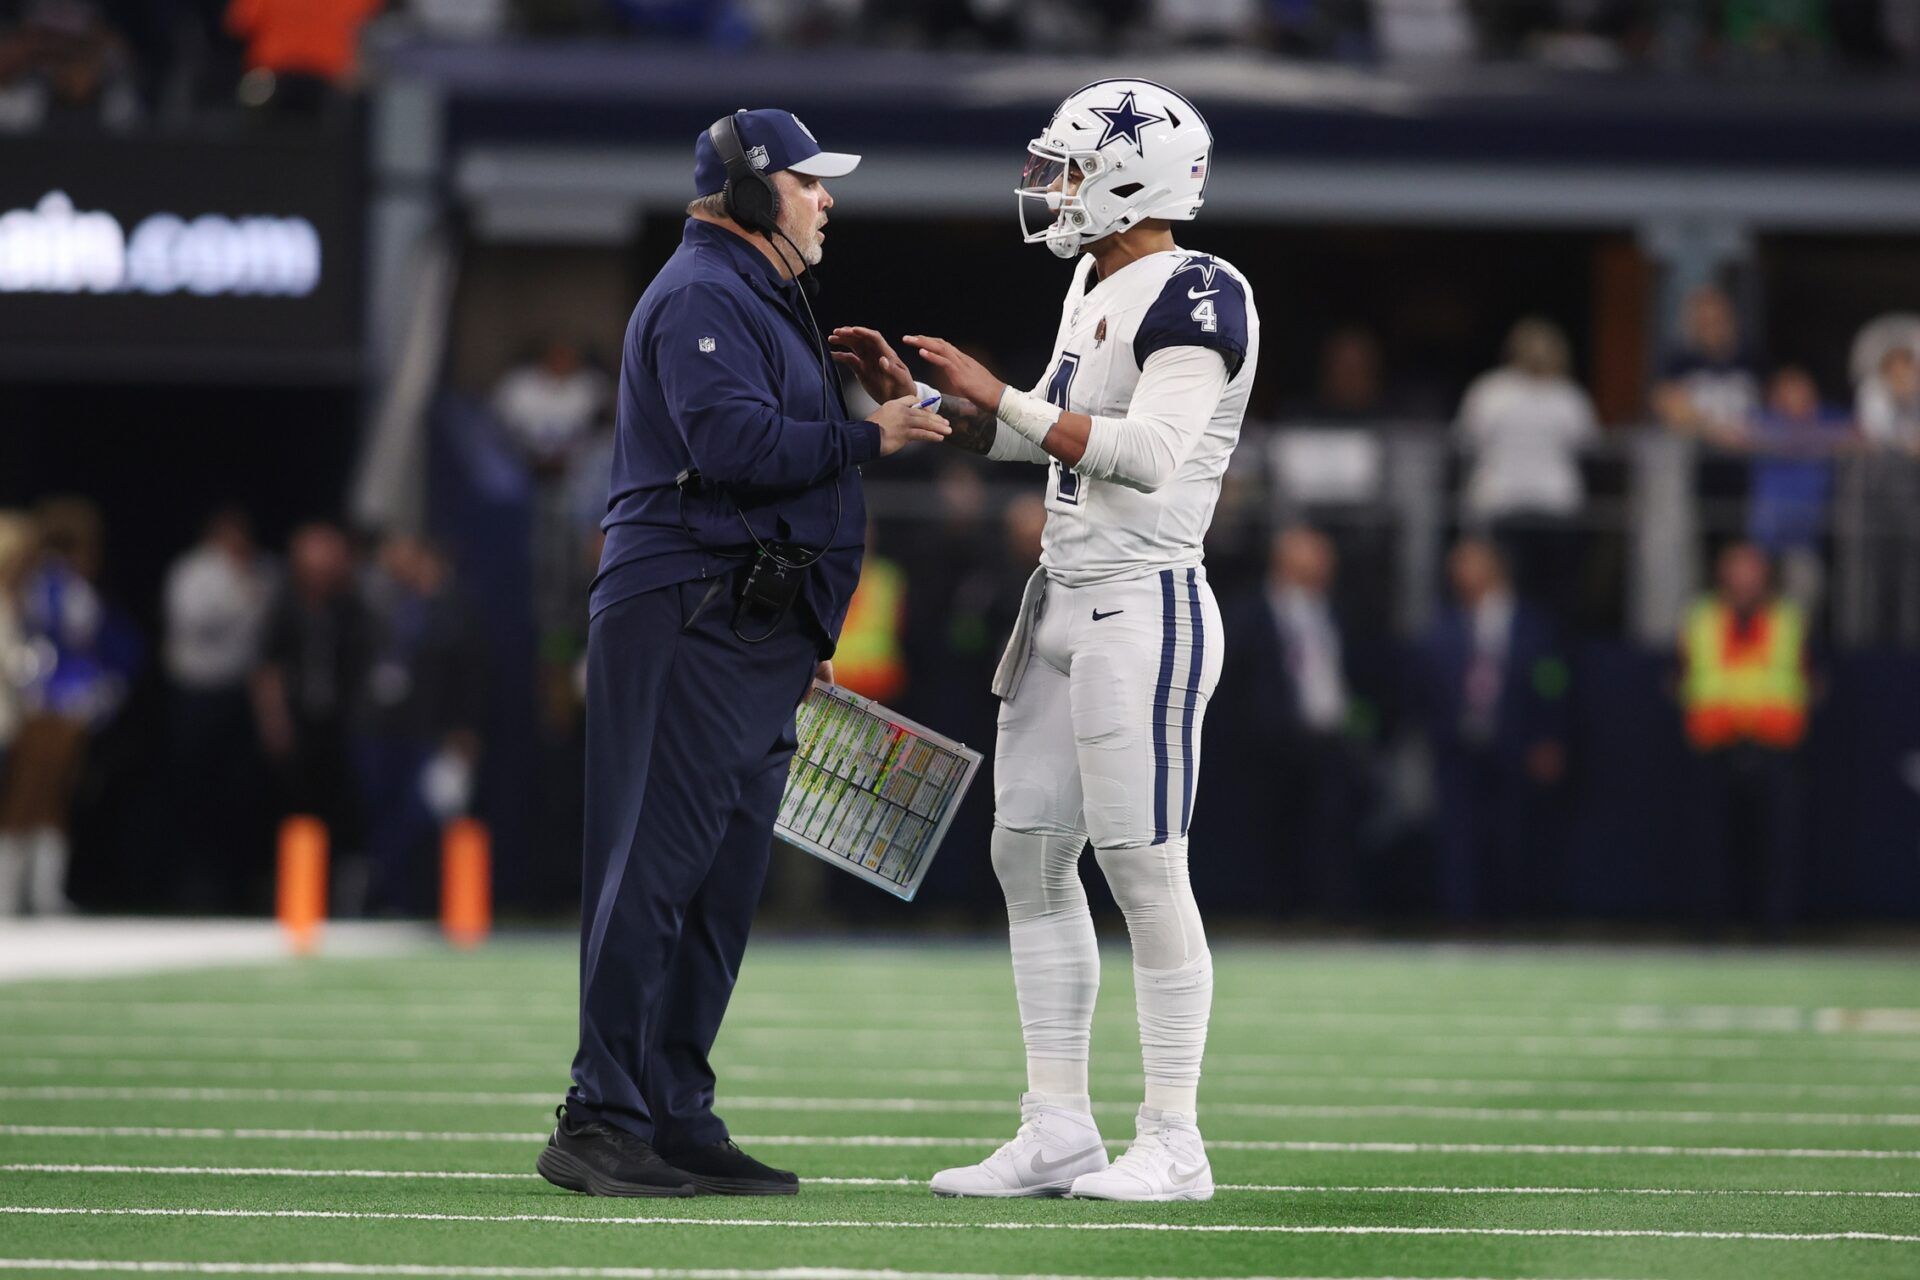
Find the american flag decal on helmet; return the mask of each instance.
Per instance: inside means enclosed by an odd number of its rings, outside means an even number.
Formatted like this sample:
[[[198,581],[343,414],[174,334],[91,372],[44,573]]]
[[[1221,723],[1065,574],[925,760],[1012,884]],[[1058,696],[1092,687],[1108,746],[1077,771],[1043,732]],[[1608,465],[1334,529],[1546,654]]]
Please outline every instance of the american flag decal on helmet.
[[[1206,165],[1204,160],[1192,164],[1190,171],[1190,177],[1196,179],[1204,177]]]

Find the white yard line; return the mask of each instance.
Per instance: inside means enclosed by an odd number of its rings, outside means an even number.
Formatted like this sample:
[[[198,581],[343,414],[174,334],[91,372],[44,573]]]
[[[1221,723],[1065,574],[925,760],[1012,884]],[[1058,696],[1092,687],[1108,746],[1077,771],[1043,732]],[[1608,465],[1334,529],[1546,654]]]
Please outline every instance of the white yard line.
[[[1492,1195],[1738,1197],[1920,1199],[1920,1191],[1867,1189],[1650,1188],[1545,1186],[1328,1185],[1311,1184],[1216,1183],[1216,1190],[1265,1193]],[[247,1166],[186,1166],[58,1163],[0,1163],[0,1172],[132,1175],[394,1180],[486,1180],[542,1182],[536,1173],[432,1170],[319,1169]],[[808,1185],[924,1187],[927,1179],[900,1177],[839,1177],[810,1175],[803,1179]]]
[[[1395,1030],[1424,1023],[1478,1030],[1523,1027],[1551,1030],[1692,1032],[1748,1032],[1825,1035],[1851,1033],[1920,1035],[1920,1008],[1629,1004],[1583,1006],[1580,1012],[1377,1010],[1293,1006],[1260,997],[1221,997],[1216,1003],[1223,1009],[1246,1008],[1275,1021],[1322,1027],[1382,1027]],[[284,997],[257,999],[162,998],[10,997],[0,991],[0,1010],[69,1013],[86,1010],[175,1021],[191,1016],[288,1016],[302,1019],[402,1017],[410,1021],[454,1020],[468,1023],[492,1013],[511,1026],[524,1027],[542,1015],[526,1008],[524,999],[473,998],[471,991],[424,1003],[409,989],[414,1001],[370,1002],[364,989],[343,1000],[326,993],[290,1005]],[[773,1000],[750,992],[734,1002],[734,1016],[761,1025],[817,1025],[822,1013],[843,1011],[841,1001]],[[968,1021],[1005,1021],[1004,1012],[985,1009],[929,1011],[922,1003],[861,1002],[861,1010],[893,1020],[950,1027],[956,1018]],[[280,942],[271,926],[241,924],[228,929]],[[564,1027],[566,1018],[548,1019]]]
[[[1451,1076],[1288,1075],[1207,1071],[1205,1079],[1209,1092],[1243,1086],[1265,1092],[1282,1089],[1413,1095],[1744,1097],[1835,1099],[1920,1098],[1920,1085],[1897,1083],[1824,1083],[1620,1080]],[[0,1074],[55,1076],[70,1080],[90,1075],[138,1078],[160,1076],[258,1080],[298,1074],[334,1079],[457,1079],[463,1075],[565,1082],[566,1066],[507,1063],[441,1062],[368,1063],[350,1060],[307,1060],[279,1062],[221,1062],[192,1059],[106,1059],[78,1056],[24,1058],[0,1062]],[[722,1077],[741,1080],[844,1080],[845,1065],[734,1065],[721,1067]],[[1010,1099],[1025,1088],[1025,1072],[931,1070],[914,1072],[915,1084],[949,1086],[1006,1085]],[[1136,1068],[1123,1071],[1094,1071],[1091,1078],[1105,1083],[1138,1086],[1142,1073]]]
[[[582,1226],[659,1226],[788,1230],[851,1229],[923,1231],[1063,1231],[1210,1234],[1398,1236],[1446,1236],[1814,1242],[1864,1241],[1920,1244],[1920,1234],[1856,1231],[1806,1232],[1696,1231],[1645,1229],[1456,1227],[1369,1225],[1128,1222],[938,1222],[901,1220],[716,1218],[667,1216],[594,1216],[570,1214],[468,1214],[346,1210],[149,1207],[68,1207],[0,1205],[0,1215],[31,1217],[116,1217],[564,1224]]]
[[[1900,1160],[1920,1160],[1920,1150],[1800,1148],[1768,1148],[1715,1146],[1527,1144],[1406,1142],[1391,1141],[1351,1142],[1289,1140],[1208,1140],[1211,1150],[1338,1154],[1361,1153],[1420,1154],[1650,1156],[1669,1157]],[[201,1140],[362,1141],[532,1144],[546,1141],[546,1132],[297,1129],[131,1126],[30,1125],[0,1123],[0,1136],[99,1138],[105,1137]],[[846,1136],[736,1134],[742,1145],[883,1148],[967,1148],[999,1146],[1003,1139],[997,1137],[872,1135]]]
[[[338,1262],[214,1262],[184,1261],[0,1258],[0,1270],[28,1270],[228,1275],[239,1274],[434,1277],[477,1277],[486,1280],[765,1280],[1173,1280],[1166,1277],[1130,1276],[1089,1277],[1056,1274],[907,1271],[880,1269],[798,1267],[771,1269],[696,1269],[636,1267],[570,1267],[472,1266],[421,1264],[373,1264]],[[1221,1277],[1212,1280],[1329,1280],[1326,1277]],[[1408,1277],[1346,1277],[1341,1280],[1411,1280]],[[1482,1278],[1454,1277],[1441,1280],[1486,1280]],[[1207,1278],[1182,1277],[1178,1280],[1203,1280]]]
[[[1655,1037],[1402,1035],[1391,1038],[1391,1046],[1435,1057],[1537,1055],[1662,1062],[1704,1059],[1817,1066],[1871,1065],[1920,1062],[1920,1043],[1882,1040],[1808,1041],[1796,1047],[1816,1052],[1788,1052],[1796,1046],[1777,1041],[1707,1038],[1688,1040]],[[0,1044],[28,1053],[58,1046],[77,1051],[123,1051],[136,1045],[209,1049],[221,1045],[251,1052],[309,1052],[314,1047],[414,1058],[453,1055],[502,1058],[514,1051],[541,1061],[571,1047],[571,1027],[531,1036],[358,1037],[344,1027],[311,1036],[201,1033],[155,1033],[137,1028],[94,1034],[57,1030],[9,1030],[0,1034]],[[956,1059],[1014,1064],[1020,1057],[1017,1042],[981,1053],[982,1033],[919,1028],[762,1027],[731,1023],[726,1032],[730,1048],[749,1042],[773,1042],[782,1054],[814,1052],[839,1055],[851,1050],[885,1054],[889,1066],[952,1066]],[[1225,1054],[1216,1065],[1261,1065],[1286,1058],[1284,1036],[1270,1053]],[[1116,1046],[1094,1051],[1094,1061],[1109,1064],[1137,1062],[1137,1049]],[[1374,1057],[1358,1046],[1345,1055],[1350,1059]],[[930,1041],[955,1048],[928,1048]]]
[[[1481,1123],[1543,1122],[1601,1124],[1727,1124],[1838,1127],[1920,1127],[1920,1114],[1581,1108],[1493,1108],[1396,1104],[1362,1105],[1225,1103],[1208,1103],[1208,1115],[1276,1119],[1419,1119]],[[489,1092],[142,1086],[0,1086],[0,1100],[69,1101],[132,1101],[210,1103],[295,1103],[307,1105],[547,1106],[556,1100],[553,1091]],[[1011,1103],[1001,1100],[934,1098],[856,1098],[738,1095],[723,1099],[728,1109],[806,1113],[1003,1115],[1011,1112]],[[1132,1115],[1132,1103],[1096,1103],[1095,1111]]]

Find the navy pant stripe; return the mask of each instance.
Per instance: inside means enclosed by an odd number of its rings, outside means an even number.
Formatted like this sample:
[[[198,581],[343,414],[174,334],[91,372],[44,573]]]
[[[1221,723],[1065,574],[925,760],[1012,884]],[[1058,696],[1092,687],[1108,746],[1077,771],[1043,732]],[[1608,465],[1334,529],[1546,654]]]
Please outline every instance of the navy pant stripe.
[[[1198,692],[1204,659],[1204,647],[1201,603],[1198,591],[1196,570],[1189,568],[1187,572],[1187,589],[1191,626],[1191,659],[1187,685],[1181,737],[1182,761],[1182,802],[1180,835],[1187,835],[1196,780],[1194,752],[1194,727]]]
[[[1167,712],[1172,691],[1177,608],[1173,570],[1162,570],[1161,575],[1163,614],[1163,645],[1153,707],[1153,740],[1155,760],[1155,789],[1154,806],[1155,832],[1153,844],[1165,843],[1169,837],[1169,777]]]

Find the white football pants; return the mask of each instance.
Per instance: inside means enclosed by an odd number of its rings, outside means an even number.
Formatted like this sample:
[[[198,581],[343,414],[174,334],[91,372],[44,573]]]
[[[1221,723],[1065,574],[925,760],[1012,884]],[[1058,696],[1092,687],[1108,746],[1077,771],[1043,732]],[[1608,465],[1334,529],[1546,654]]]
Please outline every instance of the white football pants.
[[[1137,1000],[1149,1106],[1192,1113],[1212,993],[1211,959],[1188,879],[1186,832],[1192,816],[1204,709],[1218,679],[1222,654],[1219,609],[1198,567],[1080,589],[1047,581],[1030,660],[1014,696],[1002,702],[995,759],[994,865],[1007,899],[1015,976],[1028,1055],[1030,1090],[1064,1101],[1084,1098],[1100,961],[1077,865],[1088,838],[1127,923],[1133,946]]]
[[[1218,680],[1222,655],[1220,614],[1202,568],[1169,569],[1141,578],[1076,589],[1048,580],[1030,660],[1016,695],[1001,705],[994,769],[996,823],[1013,831],[1079,836],[1104,849],[1163,844],[1185,836],[1191,818],[1205,706]]]

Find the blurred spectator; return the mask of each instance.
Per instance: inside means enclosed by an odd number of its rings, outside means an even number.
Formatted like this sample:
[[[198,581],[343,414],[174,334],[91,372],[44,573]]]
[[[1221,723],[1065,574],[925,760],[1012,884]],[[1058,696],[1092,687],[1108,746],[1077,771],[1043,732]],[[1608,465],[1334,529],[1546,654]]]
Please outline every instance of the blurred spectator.
[[[1171,43],[1183,45],[1239,45],[1252,38],[1256,31],[1262,5],[1261,0],[1152,0],[1150,26],[1155,35]]]
[[[486,650],[472,610],[453,582],[451,566],[438,547],[411,535],[392,535],[383,540],[368,586],[372,644],[362,712],[353,748],[366,828],[369,880],[364,908],[380,914],[421,915],[430,911],[438,831],[444,823],[469,811],[480,748],[486,689]]]
[[[351,81],[357,69],[359,36],[363,25],[384,7],[384,0],[230,0],[225,20],[228,31],[246,43],[245,63],[247,70],[240,87],[240,98],[247,106],[302,112],[318,110]]]
[[[369,660],[369,622],[355,585],[352,553],[344,533],[331,524],[313,522],[296,530],[289,545],[287,573],[267,618],[261,662],[250,683],[258,735],[276,775],[280,811],[284,814],[312,814],[326,822],[337,861],[348,861],[359,851],[362,831],[348,760],[350,717],[359,701]]]
[[[103,600],[96,587],[105,542],[100,513],[90,502],[63,497],[42,502],[35,512],[41,542],[21,588],[23,630],[30,653],[23,699],[25,714],[8,757],[4,791],[0,796],[0,879],[11,879],[2,869],[25,867],[25,900],[30,911],[56,915],[71,910],[66,894],[71,806],[89,736],[116,715],[139,660],[139,644],[128,623]],[[1,889],[0,907],[16,909]]]
[[[577,345],[556,336],[545,341],[538,357],[510,370],[495,387],[491,403],[507,434],[535,474],[531,551],[535,584],[534,613],[544,652],[552,654],[556,664],[569,662],[584,627],[586,582],[581,581],[579,509],[582,493],[598,493],[594,526],[605,513],[607,480],[611,466],[611,435],[594,435],[607,413],[610,387],[607,375],[590,365]]]
[[[1372,54],[1367,0],[1267,0],[1266,41],[1283,56],[1355,62],[1370,61]]]
[[[955,725],[953,732],[962,738],[978,707],[979,690],[987,686],[1000,653],[987,611],[998,593],[1003,560],[996,537],[997,529],[981,467],[971,457],[943,457],[933,482],[939,518],[888,524],[886,532],[906,571],[912,603],[904,618],[903,645],[908,672],[936,672],[938,677],[914,684],[907,695],[911,713],[933,725]]]
[[[907,686],[908,674],[902,647],[907,603],[907,579],[899,564],[878,554],[877,528],[869,521],[858,585],[851,599],[833,660],[834,682],[879,702],[895,702]]]
[[[1911,345],[1887,345],[1873,373],[1861,383],[1856,403],[1859,429],[1875,452],[1860,470],[1864,503],[1864,530],[1868,538],[1866,597],[1876,612],[1874,633],[1910,647],[1920,647],[1920,356]]]
[[[138,121],[140,105],[132,57],[122,36],[110,22],[103,6],[91,0],[33,0],[24,6],[18,26],[9,31],[0,26],[0,130],[30,131],[69,120],[123,128]]]
[[[1433,753],[1437,798],[1440,906],[1453,922],[1512,917],[1543,905],[1539,891],[1549,877],[1541,861],[1550,855],[1545,829],[1549,798],[1565,772],[1566,669],[1547,618],[1515,595],[1498,550],[1488,541],[1471,537],[1454,546],[1447,562],[1454,603],[1420,645],[1419,696]]]
[[[1342,629],[1331,602],[1337,562],[1332,541],[1315,529],[1294,526],[1273,537],[1265,588],[1230,600],[1224,611],[1225,656],[1220,688],[1209,709],[1227,746],[1213,798],[1229,812],[1239,830],[1274,832],[1274,844],[1251,850],[1257,865],[1228,868],[1243,894],[1258,885],[1259,905],[1280,913],[1347,919],[1359,908],[1357,829],[1361,820],[1364,765],[1353,730],[1358,717],[1348,678]],[[1274,864],[1272,846],[1276,844],[1285,869]]]
[[[1314,397],[1294,415],[1315,425],[1380,425],[1396,417],[1385,392],[1380,344],[1372,332],[1364,327],[1352,326],[1335,330],[1321,344],[1319,370]]]
[[[15,511],[0,512],[0,790],[4,786],[7,758],[23,720],[22,683],[32,656],[26,638],[19,591],[22,578],[32,562],[38,532],[30,518]],[[18,914],[26,870],[27,850],[23,843],[0,835],[0,920]]]
[[[1920,352],[1909,346],[1895,345],[1888,347],[1881,356],[1873,373],[1861,383],[1856,400],[1856,414],[1859,428],[1868,441],[1880,448],[1920,458]]]
[[[1585,500],[1579,452],[1599,438],[1595,409],[1585,390],[1571,379],[1568,343],[1563,332],[1549,321],[1530,317],[1519,322],[1507,337],[1505,364],[1475,379],[1462,401],[1456,428],[1461,444],[1473,460],[1463,496],[1469,524],[1489,530],[1507,551],[1521,595],[1554,603],[1563,618],[1572,616],[1581,579],[1581,533],[1577,521]]]
[[[1407,61],[1429,63],[1470,61],[1477,52],[1477,36],[1467,0],[1371,0],[1371,26],[1381,58],[1391,62]]]
[[[230,508],[211,516],[200,542],[173,563],[164,590],[165,630],[163,659],[171,688],[170,742],[171,800],[179,842],[180,886],[186,905],[235,912],[248,906],[247,888],[262,869],[243,860],[258,849],[250,800],[258,795],[257,749],[248,696],[248,679],[259,661],[261,641],[276,584],[272,565],[254,544],[247,516]]]
[[[1733,305],[1722,289],[1705,284],[1690,292],[1684,304],[1681,347],[1667,359],[1653,394],[1654,412],[1669,428],[1728,448],[1746,444],[1750,427],[1760,405],[1760,389],[1749,355],[1742,345]]]
[[[1847,417],[1823,410],[1816,384],[1803,368],[1789,365],[1776,372],[1768,383],[1766,409],[1755,420],[1751,440],[1759,455],[1753,463],[1748,514],[1748,537],[1781,565],[1786,592],[1809,615],[1816,611],[1823,585],[1823,546],[1827,540],[1833,475],[1832,453],[1851,436]]]
[[[578,346],[557,336],[545,342],[537,359],[525,361],[503,376],[493,392],[492,405],[510,438],[534,468],[543,472],[562,468],[572,453],[586,442],[607,411],[610,388],[606,375],[588,363]]]
[[[752,16],[738,0],[607,0],[607,7],[623,27],[644,38],[655,39],[697,40],[717,48],[743,48],[752,42],[755,32]]]
[[[1725,41],[1735,63],[1769,68],[1817,66],[1825,62],[1833,43],[1828,11],[1831,0],[1724,0],[1723,27]]]
[[[1474,0],[1484,47],[1497,56],[1527,56],[1553,66],[1593,71],[1617,69],[1630,58],[1643,55],[1650,35],[1646,7],[1641,0]]]
[[[1695,840],[1705,880],[1707,920],[1717,930],[1736,910],[1755,916],[1768,935],[1781,935],[1799,915],[1798,820],[1800,795],[1796,752],[1805,735],[1810,698],[1806,628],[1798,606],[1774,598],[1765,551],[1751,542],[1725,547],[1717,561],[1717,591],[1694,605],[1681,638],[1682,696],[1687,736],[1694,750],[1696,766],[1691,809]],[[1749,886],[1758,888],[1755,901],[1739,903],[1735,897]]]

